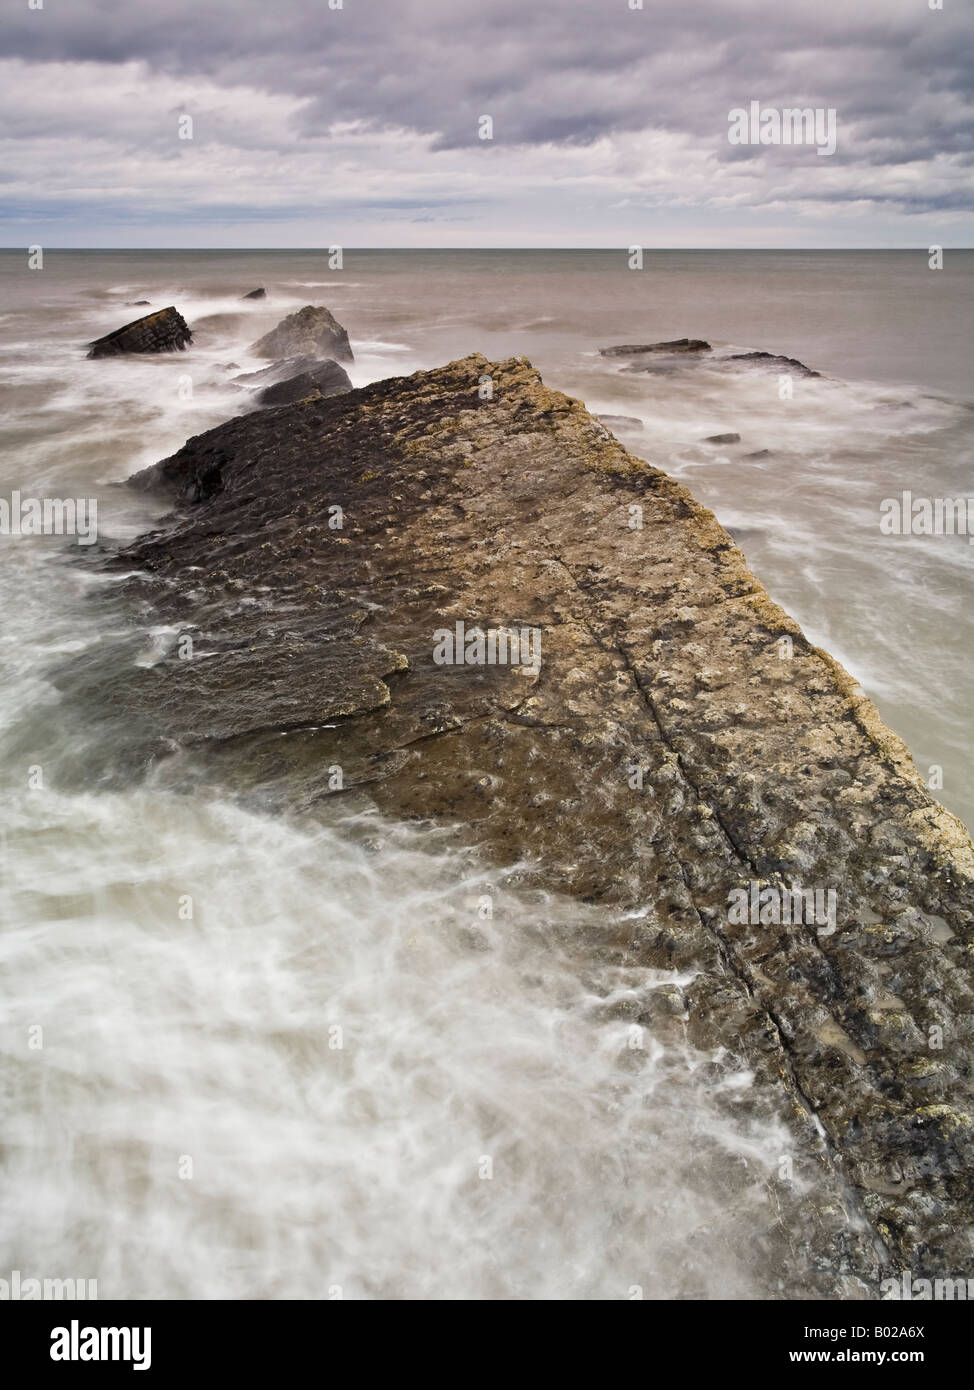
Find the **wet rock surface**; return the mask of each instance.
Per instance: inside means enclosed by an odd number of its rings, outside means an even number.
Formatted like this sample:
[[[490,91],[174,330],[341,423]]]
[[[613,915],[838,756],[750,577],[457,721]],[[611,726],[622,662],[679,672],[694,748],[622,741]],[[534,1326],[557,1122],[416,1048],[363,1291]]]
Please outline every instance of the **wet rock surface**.
[[[266,289],[262,287],[258,287],[247,293],[241,297],[245,300],[257,300],[266,298]]]
[[[631,356],[649,353],[666,353],[671,354],[708,352],[712,350],[710,344],[704,340],[684,338],[641,345],[621,345],[600,349],[600,356]]]
[[[250,388],[259,388],[257,398],[260,404],[267,405],[291,404],[315,394],[326,398],[352,389],[352,383],[344,369],[334,361],[318,359],[311,357],[288,358],[262,370],[238,375],[233,380]]]
[[[777,355],[764,351],[753,351],[748,353],[738,354],[732,354],[723,360],[730,362],[738,362],[780,371],[787,371],[792,374],[805,378],[815,378],[820,377],[821,373],[814,371],[798,360],[785,356]]]
[[[284,319],[277,327],[254,344],[252,351],[257,357],[282,358],[304,355],[320,358],[330,358],[337,361],[353,361],[353,356],[346,331],[325,306],[309,305]]]
[[[196,438],[134,481],[174,498],[181,512],[109,561],[141,619],[193,637],[193,659],[179,659],[175,645],[153,665],[124,664],[113,683],[99,666],[99,693],[141,757],[168,750],[159,765],[176,784],[201,779],[301,813],[324,814],[330,798],[436,824],[530,886],[619,910],[617,938],[592,943],[600,958],[682,972],[690,979],[651,1009],[632,1001],[633,1021],[688,1041],[708,1057],[715,1078],[754,1075],[744,1105],[781,1123],[781,1178],[771,1192],[775,1221],[755,1234],[755,1250],[785,1250],[795,1280],[768,1296],[878,1297],[878,1279],[903,1268],[927,1277],[964,1272],[972,1261],[974,850],[965,828],[929,796],[904,747],[846,673],[770,600],[727,533],[684,487],[629,453],[580,403],[547,388],[523,358],[493,364],[476,355],[432,371],[233,420]],[[541,665],[438,664],[433,653],[455,626],[541,632]],[[832,920],[785,922],[772,903],[796,887],[836,894]]]
[[[192,334],[185,320],[175,307],[170,306],[132,322],[90,343],[87,357],[95,358],[131,353],[156,353],[182,350],[192,342]]]

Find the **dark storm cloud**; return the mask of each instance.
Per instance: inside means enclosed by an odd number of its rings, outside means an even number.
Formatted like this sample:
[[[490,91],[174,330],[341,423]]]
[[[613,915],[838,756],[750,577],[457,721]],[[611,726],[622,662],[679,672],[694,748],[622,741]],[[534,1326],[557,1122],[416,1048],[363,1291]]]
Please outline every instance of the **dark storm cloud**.
[[[694,0],[680,5],[647,0],[644,11],[630,11],[625,0],[493,0],[344,0],[343,10],[329,10],[324,0],[268,5],[265,0],[167,0],[164,5],[77,0],[69,8],[21,12],[5,18],[5,52],[37,61],[60,59],[118,62],[140,58],[170,75],[201,76],[314,99],[310,125],[351,118],[441,135],[444,145],[473,143],[477,115],[492,114],[498,136],[510,141],[589,140],[610,132],[656,125],[705,136],[731,107],[756,96],[766,103],[835,105],[847,123],[862,119],[915,142],[923,154],[970,130],[969,96],[974,87],[974,53],[965,33],[964,5],[948,0],[944,11],[930,11],[924,0],[860,0],[856,3],[754,3],[750,0]],[[920,116],[910,107],[933,97]]]
[[[38,102],[13,116],[15,131],[57,134],[57,118],[44,115],[42,63],[64,62],[120,65],[141,61],[149,74],[178,80],[186,110],[193,110],[198,88],[249,89],[301,101],[280,124],[250,130],[252,145],[299,151],[303,142],[327,139],[336,122],[354,122],[361,131],[413,133],[428,138],[430,153],[470,150],[469,167],[476,176],[485,142],[478,140],[478,119],[487,114],[493,119],[494,150],[546,146],[575,149],[645,131],[663,132],[707,155],[732,178],[761,173],[768,187],[750,189],[755,206],[766,200],[792,150],[732,146],[727,142],[728,111],[756,99],[766,106],[835,107],[840,136],[836,157],[803,170],[802,186],[785,195],[839,205],[856,199],[856,190],[825,171],[834,162],[863,171],[862,197],[897,202],[896,193],[876,193],[881,172],[950,157],[955,187],[930,186],[929,208],[971,206],[957,180],[970,163],[974,56],[968,37],[970,18],[960,0],[944,0],[944,11],[930,10],[927,0],[731,0],[644,0],[644,10],[631,10],[627,0],[499,0],[345,0],[337,11],[324,0],[169,0],[154,6],[143,0],[78,0],[36,12],[23,7],[5,19],[5,54],[38,65]],[[96,130],[98,115],[79,112],[73,129],[126,146],[126,132]],[[922,183],[904,190],[901,207],[915,212],[926,204]],[[153,141],[153,159],[174,159],[168,132]],[[219,127],[219,114],[199,125],[202,134]]]

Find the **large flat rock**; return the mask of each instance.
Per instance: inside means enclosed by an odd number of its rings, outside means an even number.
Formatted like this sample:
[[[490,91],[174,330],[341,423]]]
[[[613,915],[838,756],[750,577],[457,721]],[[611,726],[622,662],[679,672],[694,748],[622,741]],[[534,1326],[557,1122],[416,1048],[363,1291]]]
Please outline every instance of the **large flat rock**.
[[[966,831],[925,789],[906,750],[847,674],[770,599],[717,519],[669,476],[634,457],[578,402],[547,388],[525,359],[495,363],[475,355],[438,370],[231,421],[194,439],[136,481],[169,492],[182,509],[169,526],[129,547],[114,563],[141,576],[126,583],[153,620],[194,632],[195,657],[128,671],[112,697],[138,727],[182,745],[196,774],[312,814],[336,795],[441,824],[543,890],[624,908],[626,932],[599,952],[693,976],[651,1027],[676,1028],[721,1068],[748,1067],[756,1077],[749,1105],[780,1118],[797,1176],[774,1193],[783,1239],[803,1272],[791,1293],[876,1295],[882,1273],[963,1274],[971,1263],[974,851]],[[541,666],[437,664],[437,633],[456,626],[540,630]],[[837,895],[833,925],[737,919],[735,893],[799,887]],[[329,786],[333,767],[342,767],[342,791]]]

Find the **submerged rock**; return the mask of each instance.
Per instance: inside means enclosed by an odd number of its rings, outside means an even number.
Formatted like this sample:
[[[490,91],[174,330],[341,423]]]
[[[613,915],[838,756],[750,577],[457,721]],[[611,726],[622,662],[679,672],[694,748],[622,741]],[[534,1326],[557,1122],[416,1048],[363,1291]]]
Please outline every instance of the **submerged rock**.
[[[740,434],[735,432],[727,432],[712,435],[704,438],[702,442],[717,444],[733,444],[738,443],[742,440]]]
[[[878,1296],[878,1278],[905,1268],[925,1276],[969,1267],[974,1213],[974,992],[974,848],[964,827],[930,796],[907,751],[845,671],[770,600],[728,534],[685,488],[630,453],[578,402],[547,388],[524,358],[492,363],[477,354],[437,370],[226,422],[136,478],[136,486],[162,489],[186,509],[112,561],[141,619],[197,633],[198,660],[166,656],[152,667],[125,666],[114,682],[99,663],[91,689],[128,740],[186,748],[161,768],[177,786],[210,779],[301,812],[323,811],[329,800],[443,826],[535,891],[604,904],[618,914],[618,937],[594,947],[632,981],[655,969],[681,972],[673,1023],[708,1062],[736,1115],[775,1116],[782,1149],[771,1156],[774,1222],[754,1235],[761,1249],[783,1249],[794,1281],[767,1296]],[[631,1019],[655,1029],[665,1011],[634,990]],[[801,887],[814,895],[803,919],[790,895]]]
[[[792,373],[804,377],[813,378],[820,377],[821,373],[811,369],[796,359],[769,353],[765,351],[753,351],[748,353],[738,354],[732,354],[721,360],[729,362],[742,362],[754,365],[783,371],[787,370]]]
[[[327,308],[320,306],[307,306],[284,319],[277,327],[254,344],[252,351],[257,357],[282,358],[300,355],[308,355],[318,358],[328,357],[338,361],[352,361],[353,357],[346,330],[338,322]]]
[[[258,287],[242,296],[243,300],[257,300],[266,298],[266,290],[262,287]]]
[[[711,346],[707,341],[685,338],[673,340],[644,345],[621,345],[600,349],[600,356],[630,356],[648,353],[698,353],[712,351]]]
[[[172,305],[154,313],[136,320],[89,344],[88,358],[95,358],[128,353],[155,353],[183,350],[192,340],[192,334],[185,320]]]

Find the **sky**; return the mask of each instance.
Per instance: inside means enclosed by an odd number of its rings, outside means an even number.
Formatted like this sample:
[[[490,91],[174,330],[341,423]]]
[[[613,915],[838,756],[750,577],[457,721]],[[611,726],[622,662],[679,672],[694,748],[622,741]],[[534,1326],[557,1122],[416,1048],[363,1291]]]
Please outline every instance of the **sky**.
[[[64,247],[667,247],[901,247],[974,245],[974,6],[967,0],[871,0],[339,0],[5,0],[0,16],[0,245]],[[731,144],[730,112],[800,108],[835,112],[836,152],[822,156],[814,144]]]

